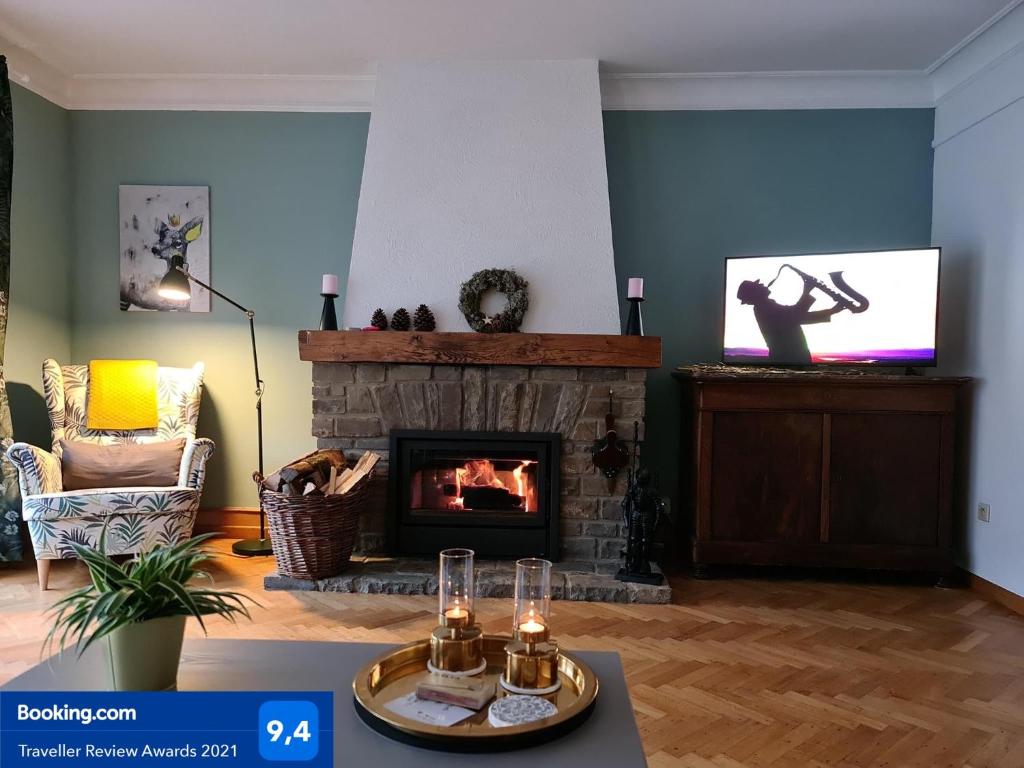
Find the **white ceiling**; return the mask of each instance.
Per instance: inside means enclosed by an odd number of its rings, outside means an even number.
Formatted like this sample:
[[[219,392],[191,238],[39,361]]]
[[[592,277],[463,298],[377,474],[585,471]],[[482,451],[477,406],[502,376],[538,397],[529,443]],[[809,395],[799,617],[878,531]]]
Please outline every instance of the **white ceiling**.
[[[925,69],[1006,6],[1009,0],[291,0],[175,0],[169,3],[135,0],[0,0],[0,33],[68,74],[364,74],[375,60],[385,58],[599,58],[607,71],[676,73]]]
[[[50,69],[50,79],[116,82],[122,78],[259,76],[354,77],[371,75],[377,60],[400,58],[597,58],[605,73],[673,73],[689,76],[724,73],[925,71],[1020,0],[583,0],[176,0],[166,3],[153,0],[0,0],[0,47],[14,51],[12,66],[36,58]]]

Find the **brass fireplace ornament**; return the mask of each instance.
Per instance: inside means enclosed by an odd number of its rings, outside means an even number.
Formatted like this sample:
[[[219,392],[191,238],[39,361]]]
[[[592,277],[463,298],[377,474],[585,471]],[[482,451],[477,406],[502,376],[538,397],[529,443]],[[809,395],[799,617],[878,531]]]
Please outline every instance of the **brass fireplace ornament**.
[[[430,657],[427,666],[431,672],[456,676],[474,675],[483,672],[487,666],[482,647],[483,633],[476,624],[473,610],[474,588],[474,551],[467,549],[447,549],[440,552],[438,592],[439,598],[439,625],[433,630],[430,641]]]
[[[505,689],[514,693],[545,695],[557,691],[561,685],[558,673],[558,645],[550,639],[550,600],[551,562],[543,559],[529,558],[517,561],[514,600],[513,640],[506,645],[506,667],[500,682]]]

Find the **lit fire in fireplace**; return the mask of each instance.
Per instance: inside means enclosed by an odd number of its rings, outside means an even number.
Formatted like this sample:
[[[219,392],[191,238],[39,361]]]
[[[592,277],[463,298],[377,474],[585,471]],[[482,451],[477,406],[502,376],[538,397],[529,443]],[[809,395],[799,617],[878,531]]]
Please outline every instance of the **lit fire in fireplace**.
[[[448,546],[464,546],[491,557],[517,557],[527,553],[551,557],[558,553],[559,526],[557,518],[560,484],[561,440],[557,433],[545,434],[514,432],[432,431],[418,430],[392,430],[388,493],[391,540],[397,553],[430,553]]]
[[[521,460],[518,466],[511,470],[498,470],[490,459],[475,459],[466,461],[464,466],[455,469],[454,497],[448,504],[448,509],[457,510],[479,508],[519,510],[529,512],[535,510],[536,503],[535,492],[528,476],[524,471],[528,466],[538,463],[534,460]]]

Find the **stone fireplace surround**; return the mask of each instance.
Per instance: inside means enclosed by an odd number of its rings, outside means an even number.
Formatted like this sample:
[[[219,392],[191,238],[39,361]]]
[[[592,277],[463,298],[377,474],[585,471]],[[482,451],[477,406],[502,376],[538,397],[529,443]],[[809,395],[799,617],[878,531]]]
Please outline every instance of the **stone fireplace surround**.
[[[362,516],[353,564],[342,575],[310,583],[272,574],[265,579],[265,588],[379,593],[426,594],[436,592],[436,561],[389,557],[385,547],[389,429],[513,432],[556,432],[562,435],[561,480],[559,518],[560,554],[552,584],[553,598],[626,602],[669,602],[670,588],[620,582],[613,578],[620,566],[625,532],[621,520],[621,503],[625,485],[624,472],[611,482],[594,468],[590,454],[595,439],[604,434],[609,391],[614,393],[612,400],[617,432],[624,438],[632,436],[634,420],[643,423],[646,392],[646,370],[631,360],[628,366],[549,365],[547,355],[523,355],[528,364],[425,364],[421,363],[313,360],[312,432],[321,448],[338,448],[355,457],[370,449],[382,454],[367,506]],[[478,565],[478,596],[511,597],[514,565],[506,561],[485,561]],[[334,356],[307,352],[303,358]],[[394,343],[394,332],[384,332],[388,343]],[[522,344],[527,334],[514,334]],[[442,359],[460,359],[457,354]],[[471,337],[475,334],[446,334]]]

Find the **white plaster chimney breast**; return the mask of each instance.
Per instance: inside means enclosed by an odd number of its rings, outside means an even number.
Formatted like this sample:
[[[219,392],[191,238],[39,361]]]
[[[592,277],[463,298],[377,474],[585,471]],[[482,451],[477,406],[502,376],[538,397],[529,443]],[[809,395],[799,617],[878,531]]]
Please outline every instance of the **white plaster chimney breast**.
[[[401,305],[412,311],[422,302],[432,307],[440,330],[470,330],[457,307],[459,286],[480,268],[513,268],[530,282],[530,305],[522,331],[618,334],[619,327],[597,60],[567,61],[470,61],[388,62],[380,65],[371,119],[344,310],[344,326],[365,326],[378,305],[389,314]]]

